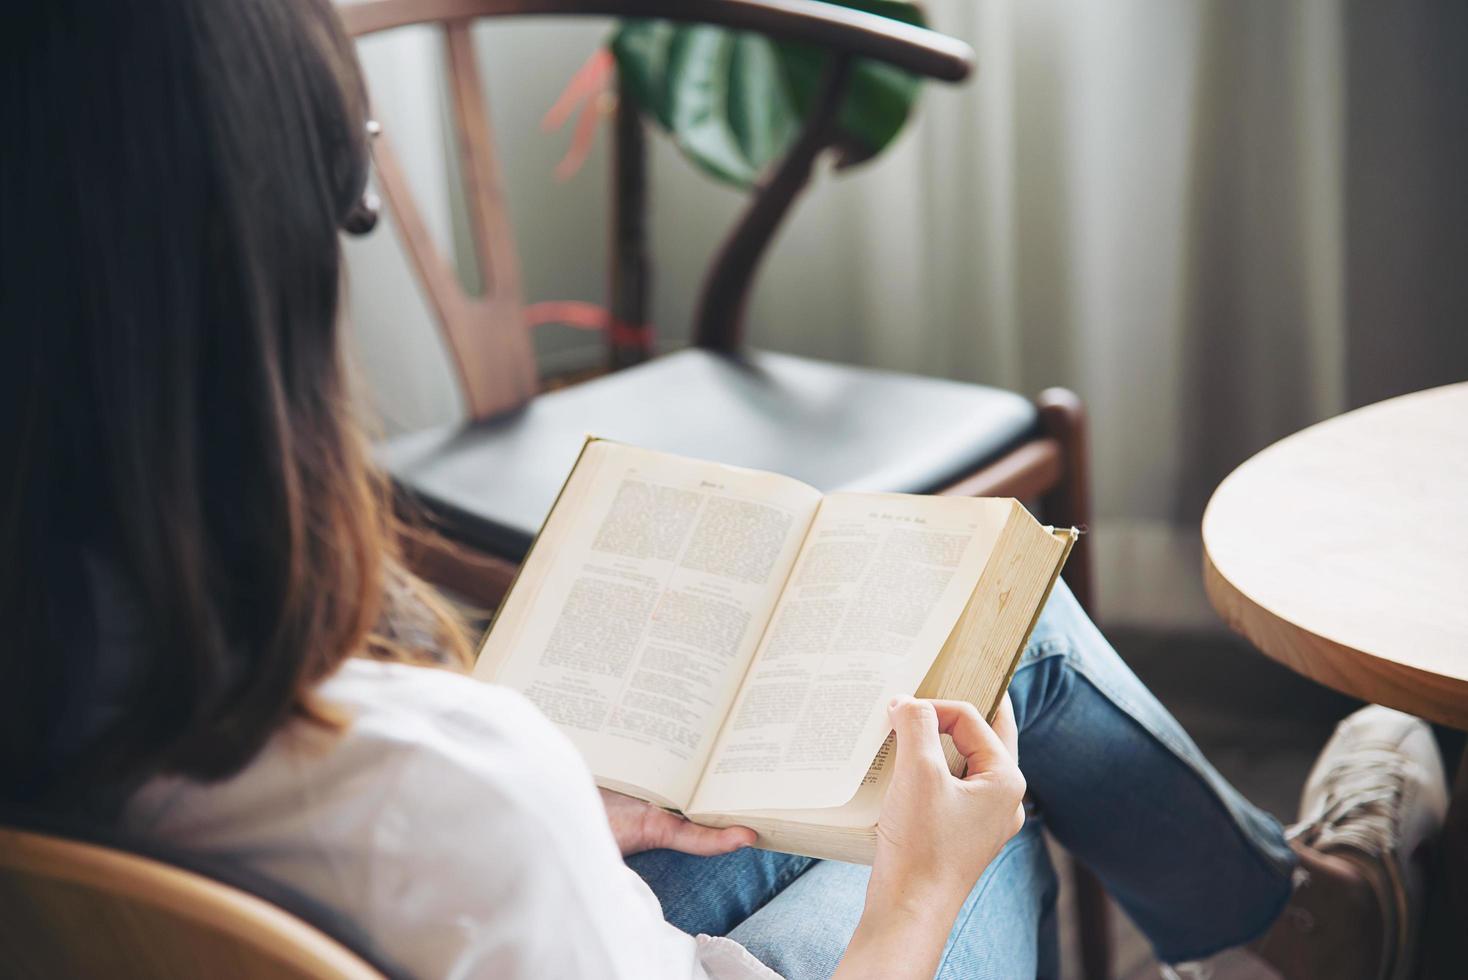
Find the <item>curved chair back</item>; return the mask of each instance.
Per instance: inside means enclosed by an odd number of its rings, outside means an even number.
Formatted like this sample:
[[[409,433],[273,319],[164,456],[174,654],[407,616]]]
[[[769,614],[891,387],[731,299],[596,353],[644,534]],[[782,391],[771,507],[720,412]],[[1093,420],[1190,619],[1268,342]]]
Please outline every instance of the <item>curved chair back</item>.
[[[358,38],[411,25],[432,25],[441,28],[466,211],[482,289],[478,296],[465,292],[451,263],[434,244],[393,146],[391,119],[373,147],[378,180],[411,263],[455,365],[470,420],[484,420],[521,407],[536,394],[539,382],[533,349],[525,327],[520,266],[506,209],[483,84],[469,30],[477,19],[530,16],[655,18],[716,25],[825,48],[829,53],[825,76],[803,131],[754,192],[744,212],[716,255],[706,276],[695,320],[696,344],[730,351],[740,347],[742,314],[757,266],[785,214],[808,182],[816,159],[839,141],[834,123],[847,91],[855,58],[870,58],[926,77],[953,82],[967,77],[974,53],[962,42],[925,29],[839,5],[811,0],[364,0],[337,8],[349,35]]]
[[[7,978],[107,977],[128,980],[207,977],[216,980],[268,977],[289,980],[382,980],[384,975],[336,940],[269,902],[215,880],[150,858],[100,845],[24,830],[0,828],[0,962]]]

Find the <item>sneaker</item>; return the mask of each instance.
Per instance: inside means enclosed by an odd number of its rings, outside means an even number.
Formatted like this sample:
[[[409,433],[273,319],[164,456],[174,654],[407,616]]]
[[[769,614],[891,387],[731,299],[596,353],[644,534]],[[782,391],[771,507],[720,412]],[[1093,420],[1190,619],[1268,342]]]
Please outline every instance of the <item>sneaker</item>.
[[[1404,980],[1412,974],[1425,899],[1427,849],[1443,822],[1447,805],[1447,791],[1442,762],[1431,729],[1418,718],[1381,706],[1368,706],[1342,721],[1313,767],[1302,793],[1299,822],[1289,830],[1289,838],[1320,852],[1350,859],[1363,868],[1376,894],[1383,916],[1383,959],[1377,975],[1392,980]]]

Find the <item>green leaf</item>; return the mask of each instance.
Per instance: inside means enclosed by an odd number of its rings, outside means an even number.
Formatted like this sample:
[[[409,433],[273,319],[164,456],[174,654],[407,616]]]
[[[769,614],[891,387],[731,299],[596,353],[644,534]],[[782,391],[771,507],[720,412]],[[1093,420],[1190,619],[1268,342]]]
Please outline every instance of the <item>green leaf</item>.
[[[736,35],[729,73],[729,120],[747,160],[757,172],[781,155],[798,134],[800,121],[792,94],[785,80],[776,46],[765,38],[748,34]]]
[[[626,93],[667,132],[690,160],[718,179],[747,188],[790,147],[813,106],[829,56],[827,50],[807,45],[772,42],[761,36],[705,26],[675,26],[664,22],[628,21],[619,28],[611,42]],[[881,151],[901,132],[921,87],[916,77],[881,63],[861,59],[854,65],[848,92],[837,116],[842,166],[868,159]],[[925,23],[918,6],[905,0],[831,0],[838,4],[919,25]]]
[[[665,92],[674,139],[687,156],[714,176],[745,187],[754,182],[765,164],[785,146],[795,127],[793,105],[780,77],[775,51],[768,41],[758,36],[732,33],[719,28],[698,26],[677,30],[670,45],[665,80]]]
[[[671,131],[672,123],[666,97],[666,80],[668,53],[675,31],[674,26],[667,22],[643,20],[625,21],[612,37],[610,47],[617,62],[621,82],[646,114],[651,115],[663,129]]]

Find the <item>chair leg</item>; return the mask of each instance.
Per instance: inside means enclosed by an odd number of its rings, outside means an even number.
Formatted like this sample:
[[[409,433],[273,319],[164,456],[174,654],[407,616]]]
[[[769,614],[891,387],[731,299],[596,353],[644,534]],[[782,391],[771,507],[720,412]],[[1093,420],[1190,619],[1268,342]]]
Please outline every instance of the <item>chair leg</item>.
[[[1064,388],[1049,388],[1037,398],[1043,429],[1061,446],[1063,465],[1061,480],[1040,499],[1046,519],[1056,524],[1087,528],[1091,522],[1088,430],[1084,405],[1076,394]],[[1074,908],[1079,930],[1082,975],[1087,980],[1106,980],[1111,974],[1110,910],[1108,898],[1099,879],[1079,861],[1071,858],[1071,879],[1075,894]],[[1084,536],[1073,549],[1063,574],[1081,606],[1094,617],[1095,598],[1091,550]]]
[[[1111,947],[1109,899],[1099,879],[1084,864],[1072,857],[1070,864],[1072,884],[1075,896],[1074,908],[1077,917],[1082,975],[1087,980],[1108,980],[1111,974],[1112,951]]]
[[[1064,388],[1048,388],[1037,399],[1042,425],[1047,435],[1056,440],[1062,448],[1063,465],[1061,479],[1051,490],[1042,496],[1041,503],[1046,520],[1058,525],[1072,525],[1085,528],[1091,523],[1091,513],[1088,428],[1084,406],[1076,394]],[[1073,548],[1063,574],[1080,604],[1095,618],[1091,549],[1084,535]]]

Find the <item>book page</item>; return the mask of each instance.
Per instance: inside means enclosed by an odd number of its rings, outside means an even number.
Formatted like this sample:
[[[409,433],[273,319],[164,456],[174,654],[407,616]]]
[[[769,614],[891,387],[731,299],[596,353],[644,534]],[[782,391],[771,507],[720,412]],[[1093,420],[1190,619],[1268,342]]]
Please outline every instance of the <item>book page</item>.
[[[938,658],[914,693],[919,698],[942,698],[971,701],[990,721],[1077,536],[1073,529],[1060,531],[1042,527],[1022,511],[1009,521],[984,568],[977,587]],[[841,806],[825,809],[744,811],[711,822],[720,825],[739,824],[774,827],[801,826],[855,830],[875,826],[892,775],[895,753],[893,737],[887,736],[853,798]],[[942,738],[950,769],[956,776],[963,773],[964,759],[946,734]],[[775,842],[763,841],[756,846],[770,846]]]
[[[600,783],[680,808],[686,805],[821,499],[816,491],[792,479],[594,440],[587,447],[487,642],[475,675],[520,690],[573,740]]]
[[[913,693],[944,645],[969,598],[1011,512],[1011,501],[876,494],[835,494],[823,502],[692,802],[690,812],[835,807],[849,801],[889,731],[885,707],[893,696]]]

